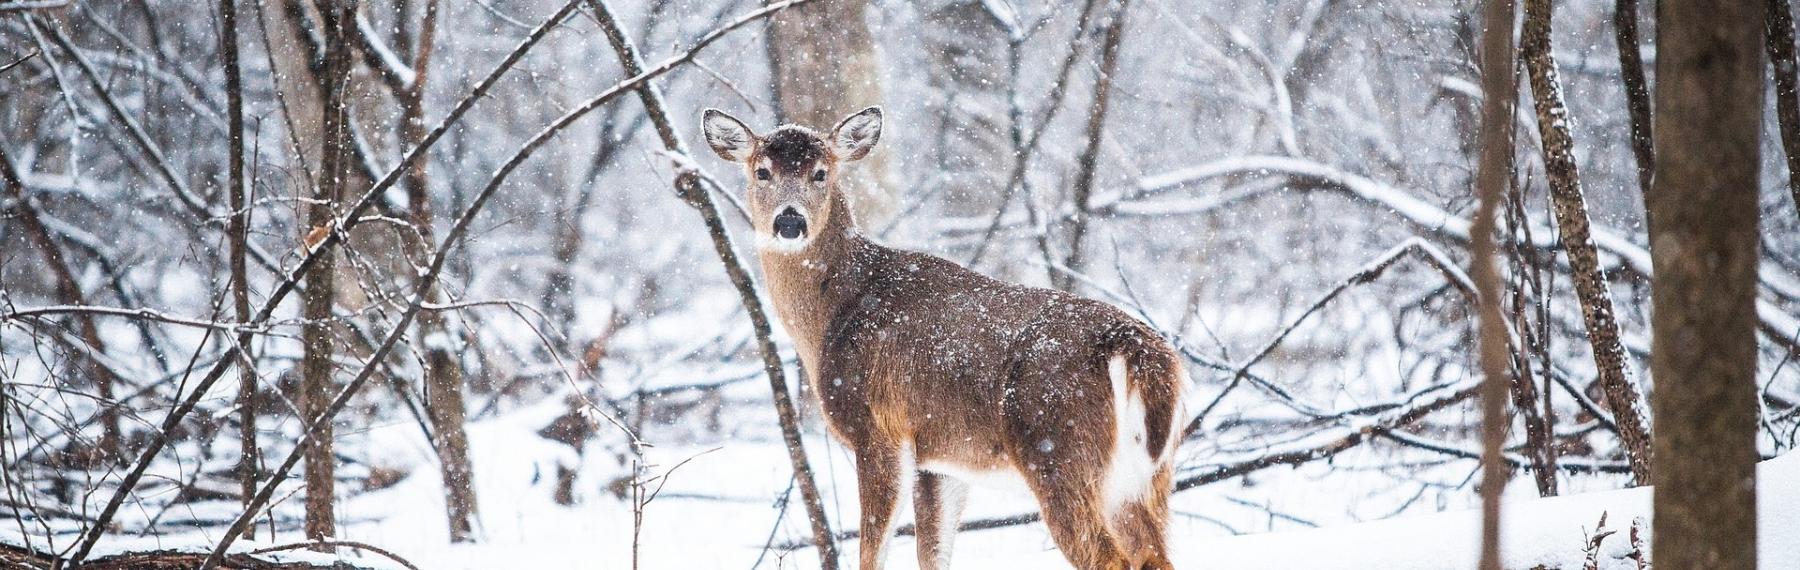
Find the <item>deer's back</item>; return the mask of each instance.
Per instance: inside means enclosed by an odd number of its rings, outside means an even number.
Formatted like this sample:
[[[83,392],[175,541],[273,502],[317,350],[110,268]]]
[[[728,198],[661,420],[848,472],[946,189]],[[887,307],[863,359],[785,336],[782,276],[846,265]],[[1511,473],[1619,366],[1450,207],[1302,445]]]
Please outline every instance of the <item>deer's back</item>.
[[[1023,434],[1041,432],[1039,423],[1065,423],[1082,414],[1110,413],[1110,386],[1104,371],[1121,334],[1160,344],[1151,330],[1113,306],[1058,291],[1023,286],[992,279],[934,256],[873,246],[864,259],[861,292],[839,309],[826,331],[821,358],[820,392],[835,429],[855,446],[871,433],[914,442],[922,465],[947,463],[975,471],[1001,469],[1025,451],[1017,441]],[[1079,435],[1097,442],[1112,436],[1108,432]]]

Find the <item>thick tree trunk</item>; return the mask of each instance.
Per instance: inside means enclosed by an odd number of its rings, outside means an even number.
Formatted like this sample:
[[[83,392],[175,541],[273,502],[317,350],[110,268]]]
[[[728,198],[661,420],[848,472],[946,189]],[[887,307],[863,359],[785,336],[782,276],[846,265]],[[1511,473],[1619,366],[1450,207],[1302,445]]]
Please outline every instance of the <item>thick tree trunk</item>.
[[[1481,60],[1483,103],[1480,158],[1477,182],[1478,210],[1471,229],[1474,256],[1472,265],[1478,293],[1479,361],[1484,377],[1482,393],[1482,432],[1483,454],[1481,488],[1483,515],[1480,569],[1500,570],[1500,499],[1510,473],[1503,454],[1505,435],[1511,422],[1505,411],[1509,380],[1507,329],[1500,307],[1501,281],[1496,254],[1496,220],[1502,195],[1511,180],[1513,151],[1512,144],[1513,104],[1516,99],[1513,40],[1514,0],[1488,0],[1484,9]]]
[[[307,207],[307,247],[311,248],[311,236],[323,234],[336,218],[335,206],[343,199],[351,158],[347,88],[354,55],[349,43],[356,10],[356,0],[328,0],[319,7],[324,30],[325,63],[318,79],[322,84],[321,158],[314,199]],[[302,310],[302,341],[305,351],[301,364],[300,410],[307,419],[323,414],[336,394],[333,360],[335,345],[332,319],[335,302],[336,255],[327,254],[308,272]],[[308,538],[317,540],[335,536],[335,459],[332,452],[332,427],[327,423],[307,451],[305,468],[306,496],[305,532]]]
[[[1797,77],[1794,24],[1789,0],[1765,0],[1766,48],[1774,77],[1777,114],[1789,177],[1788,184],[1794,203],[1796,215],[1800,215],[1800,81]]]
[[[1543,150],[1543,159],[1551,193],[1554,213],[1561,231],[1605,399],[1613,412],[1637,485],[1649,485],[1652,455],[1649,428],[1640,395],[1620,340],[1612,297],[1590,233],[1590,222],[1574,155],[1569,113],[1561,94],[1562,89],[1551,50],[1551,5],[1549,0],[1526,0],[1520,50],[1528,70]]]
[[[1745,0],[1662,0],[1659,5],[1656,117],[1657,168],[1653,203],[1656,224],[1650,228],[1654,264],[1652,368],[1657,385],[1654,402],[1657,420],[1653,559],[1658,568],[1705,568],[1711,570],[1749,570],[1757,567],[1755,472],[1758,421],[1756,288],[1758,276],[1760,148],[1764,87],[1761,35],[1755,3]]]
[[[424,383],[428,391],[426,407],[436,434],[435,440],[445,489],[447,517],[452,542],[474,541],[474,524],[478,511],[467,435],[464,427],[466,415],[461,362],[442,313],[428,310],[418,314],[419,334],[425,354]],[[423,105],[439,8],[437,0],[428,0],[420,30],[419,45],[413,60],[415,78],[412,90],[403,102],[402,146],[408,149],[418,144],[426,134]],[[413,223],[420,236],[417,259],[429,259],[431,244],[436,243],[429,190],[427,160],[412,162],[405,181],[414,216]],[[441,289],[433,287],[426,300],[431,303],[443,303]]]
[[[817,0],[778,12],[771,17],[766,40],[779,120],[828,131],[840,120],[857,111],[883,102],[877,51],[865,20],[866,0]],[[862,167],[847,173],[844,182],[855,214],[864,227],[878,227],[892,214],[895,199],[885,183],[887,171],[887,155],[879,150],[864,160]]]
[[[234,313],[238,322],[250,322],[251,316],[246,258],[248,241],[249,209],[247,204],[244,155],[244,103],[238,44],[239,36],[236,0],[220,0],[221,47],[229,109],[228,187],[226,191],[231,209],[228,231],[229,249],[229,266]],[[243,500],[247,506],[257,488],[260,457],[256,434],[257,414],[255,403],[257,380],[248,347],[254,337],[251,332],[238,334],[236,341],[245,354],[239,367],[239,388],[238,392],[240,456],[238,470]],[[254,528],[248,533],[254,537]]]

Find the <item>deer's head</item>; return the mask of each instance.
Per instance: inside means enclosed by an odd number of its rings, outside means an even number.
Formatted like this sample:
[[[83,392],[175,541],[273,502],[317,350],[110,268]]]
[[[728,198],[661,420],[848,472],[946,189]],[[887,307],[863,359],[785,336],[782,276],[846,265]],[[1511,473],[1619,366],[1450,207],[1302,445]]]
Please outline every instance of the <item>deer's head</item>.
[[[844,118],[826,137],[807,127],[789,125],[781,126],[764,135],[758,135],[739,120],[721,111],[708,108],[703,115],[703,130],[709,146],[723,159],[741,164],[745,168],[751,221],[760,248],[790,252],[804,250],[818,233],[842,220],[842,227],[851,227],[850,213],[837,198],[839,173],[842,163],[859,160],[866,156],[879,140],[882,124],[880,107],[870,107]]]

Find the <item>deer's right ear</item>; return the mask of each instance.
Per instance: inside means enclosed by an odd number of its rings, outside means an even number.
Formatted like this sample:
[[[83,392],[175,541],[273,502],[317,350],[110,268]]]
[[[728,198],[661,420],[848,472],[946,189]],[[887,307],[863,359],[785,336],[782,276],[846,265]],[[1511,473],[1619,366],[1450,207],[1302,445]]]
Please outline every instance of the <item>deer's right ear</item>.
[[[719,110],[708,108],[703,113],[702,125],[705,138],[710,147],[722,158],[728,161],[741,163],[748,160],[755,135],[739,120]]]

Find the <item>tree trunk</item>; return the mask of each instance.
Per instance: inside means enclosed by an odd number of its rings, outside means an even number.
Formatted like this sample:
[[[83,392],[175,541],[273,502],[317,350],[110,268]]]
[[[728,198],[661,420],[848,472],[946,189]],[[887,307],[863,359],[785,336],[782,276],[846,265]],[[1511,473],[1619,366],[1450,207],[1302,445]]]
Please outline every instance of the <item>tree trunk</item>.
[[[226,190],[231,210],[228,230],[229,250],[229,266],[234,313],[238,322],[250,322],[251,316],[246,258],[248,241],[249,209],[247,204],[244,156],[244,102],[238,44],[239,38],[236,0],[220,0],[221,46],[229,110],[228,186]],[[244,504],[248,505],[256,490],[260,457],[256,434],[257,414],[255,403],[257,380],[248,348],[254,334],[247,331],[238,335],[236,341],[244,353],[239,369],[238,405],[240,455],[238,469]],[[254,538],[254,528],[248,532]]]
[[[1650,483],[1652,453],[1649,428],[1637,386],[1619,339],[1620,331],[1614,315],[1614,304],[1590,234],[1590,223],[1574,155],[1569,112],[1562,98],[1560,81],[1552,54],[1550,0],[1526,0],[1521,49],[1529,75],[1554,213],[1563,239],[1605,399],[1614,414],[1637,486]]]
[[[882,102],[881,79],[875,45],[865,19],[866,0],[817,0],[772,14],[766,39],[779,120],[828,131],[840,120],[854,112]],[[894,210],[894,198],[885,183],[887,171],[886,153],[877,151],[863,161],[863,167],[847,173],[843,183],[861,227],[879,227]]]
[[[36,205],[10,157],[0,149],[0,178],[18,203],[15,209],[29,239],[38,250],[55,281],[59,302],[69,305],[86,305],[86,297],[79,284],[66,253],[39,217]],[[92,380],[98,396],[97,407],[102,432],[100,438],[89,451],[87,459],[112,461],[122,459],[120,418],[117,403],[113,399],[113,384],[116,379],[111,369],[93,357],[81,357],[86,362],[85,371]],[[80,314],[74,316],[82,343],[97,354],[105,354],[106,348],[92,315]]]
[[[1800,215],[1800,136],[1800,79],[1797,79],[1794,24],[1789,0],[1765,0],[1766,48],[1776,84],[1775,98],[1782,145],[1785,152],[1788,171],[1788,185],[1793,197],[1796,215]]]
[[[1615,36],[1630,121],[1630,134],[1640,187],[1646,207],[1645,214],[1647,228],[1651,225],[1648,205],[1653,187],[1654,159],[1653,132],[1650,97],[1641,54],[1638,27],[1638,0],[1616,0],[1613,18]]]
[[[1757,567],[1755,473],[1758,420],[1756,286],[1758,277],[1760,148],[1764,87],[1761,38],[1755,5],[1749,1],[1665,0],[1659,2],[1656,137],[1658,159],[1653,203],[1656,223],[1650,229],[1654,265],[1652,370],[1657,383],[1654,404],[1658,419],[1653,560],[1659,568],[1706,568],[1710,570],[1749,570]]]
[[[1001,165],[1008,165],[1017,147],[1009,147],[1005,130],[1001,128],[1014,101],[1009,101],[1007,60],[996,55],[1009,51],[1017,22],[1001,21],[990,3],[955,0],[939,0],[916,3],[921,14],[920,37],[929,46],[924,73],[930,95],[923,103],[927,115],[908,122],[932,141],[922,159],[930,160],[941,187],[909,190],[918,193],[930,192],[945,211],[956,214],[988,210],[1004,200],[1007,170]],[[908,202],[913,197],[899,197]]]
[[[1065,265],[1071,273],[1081,273],[1085,268],[1084,245],[1090,216],[1088,210],[1093,191],[1093,185],[1103,139],[1114,73],[1117,68],[1125,21],[1130,5],[1130,0],[1122,0],[1106,30],[1106,35],[1100,51],[1100,62],[1095,81],[1095,86],[1086,126],[1086,146],[1077,160],[1077,169],[1071,189],[1074,208],[1074,214],[1069,234],[1069,250]],[[1056,282],[1059,289],[1072,290],[1074,283],[1074,275],[1062,272]]]
[[[466,414],[463,387],[463,372],[453,338],[441,312],[427,310],[418,314],[419,334],[425,354],[424,383],[428,391],[426,406],[434,429],[445,492],[449,531],[452,542],[474,541],[474,524],[478,511],[467,435],[464,427]],[[414,147],[424,138],[427,128],[424,122],[424,100],[439,8],[438,0],[428,0],[420,30],[418,50],[413,59],[415,78],[412,89],[403,102],[402,147]],[[427,159],[411,163],[406,180],[409,202],[414,208],[414,225],[419,234],[420,247],[415,259],[429,259],[431,244],[436,243],[427,174]],[[442,289],[433,287],[426,302],[443,303]]]
[[[314,199],[307,207],[307,238],[322,234],[336,219],[335,205],[342,200],[351,157],[347,89],[354,55],[349,43],[356,10],[356,0],[326,0],[320,9],[324,32],[325,63],[317,79],[321,82],[323,110],[320,135],[320,163]],[[322,415],[336,394],[333,361],[335,350],[332,325],[337,255],[328,253],[308,272],[302,311],[302,341],[305,351],[301,364],[300,408],[307,419]],[[333,428],[327,423],[306,453],[305,466],[306,497],[305,530],[308,539],[319,540],[335,535],[335,461],[332,451]],[[310,249],[312,239],[302,239]]]
[[[1483,501],[1483,517],[1480,563],[1481,570],[1500,570],[1500,499],[1510,473],[1503,455],[1505,435],[1511,421],[1505,410],[1509,379],[1507,328],[1500,308],[1501,281],[1496,254],[1496,220],[1502,193],[1511,180],[1513,149],[1512,144],[1513,104],[1516,98],[1513,39],[1514,4],[1512,0],[1488,0],[1484,9],[1481,60],[1483,103],[1480,158],[1477,182],[1478,210],[1471,229],[1473,244],[1472,267],[1478,293],[1479,361],[1484,377],[1482,392],[1482,476],[1480,488]]]

